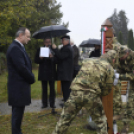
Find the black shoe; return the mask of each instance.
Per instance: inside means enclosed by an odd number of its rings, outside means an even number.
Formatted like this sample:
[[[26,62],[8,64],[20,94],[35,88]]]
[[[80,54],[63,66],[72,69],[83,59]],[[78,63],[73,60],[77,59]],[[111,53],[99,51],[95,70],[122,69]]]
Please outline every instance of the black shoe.
[[[51,114],[53,114],[53,115],[58,113],[54,110],[56,109],[52,109]]]
[[[41,105],[43,106],[40,108],[44,109],[42,108],[47,108],[48,107],[47,103],[46,105]]]
[[[84,128],[92,131],[96,131],[97,129],[96,125],[93,121],[93,125],[90,121],[90,124],[85,125]]]
[[[56,108],[57,107],[53,104],[50,104],[51,109],[52,108]]]

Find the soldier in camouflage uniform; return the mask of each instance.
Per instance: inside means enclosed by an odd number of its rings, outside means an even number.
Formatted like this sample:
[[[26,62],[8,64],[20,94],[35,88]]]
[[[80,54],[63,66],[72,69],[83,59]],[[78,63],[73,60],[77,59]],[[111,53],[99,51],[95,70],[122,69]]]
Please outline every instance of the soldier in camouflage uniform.
[[[121,113],[122,104],[121,97],[121,81],[119,80],[117,85],[115,86],[113,86],[113,92],[114,90],[113,95],[113,108],[114,116],[122,114]],[[113,38],[113,45],[112,43],[113,47],[113,51],[114,50],[119,54],[121,50],[121,46],[122,47],[120,43],[115,39],[117,38]],[[118,72],[119,74],[119,69],[116,67],[120,64],[118,62],[118,64],[115,68]]]
[[[113,41],[114,39],[113,45],[113,49],[117,51],[119,55],[119,58],[118,71],[120,74],[120,80],[130,80],[130,86],[128,99],[127,106],[125,107],[122,106],[120,102],[120,96],[119,98],[120,87],[118,87],[119,90],[116,91],[119,91],[114,98],[115,102],[116,100],[116,105],[118,102],[118,106],[121,106],[122,108],[122,112],[118,112],[120,113],[124,116],[122,120],[124,123],[125,127],[124,129],[129,126],[129,122],[133,119],[134,119],[134,76],[133,78],[134,74],[134,52],[127,47],[125,46],[120,45],[116,39],[114,37]],[[120,108],[121,107],[118,107],[118,111]]]
[[[64,134],[67,130],[72,121],[75,117],[82,107],[85,107],[90,115],[97,125],[98,129],[97,130],[97,134],[108,134],[107,131],[107,118],[106,118],[102,104],[101,97],[109,94],[112,88],[114,80],[114,71],[113,67],[115,64],[116,59],[118,59],[118,54],[113,50],[112,50],[105,54],[98,59],[88,59],[83,61],[82,66],[76,77],[73,81],[70,87],[72,91],[69,98],[65,104],[64,105],[63,110],[61,114],[61,116],[57,124],[55,129],[52,134]]]
[[[128,49],[127,52],[128,50],[127,54],[128,53],[127,57],[125,58],[123,52],[122,55],[124,58],[124,59],[120,60],[120,64],[119,69],[121,70],[120,77],[119,76],[120,80],[129,80],[130,83],[129,88],[128,100],[127,103],[126,108],[122,109],[123,114],[124,116],[122,122],[123,120],[125,127],[124,125],[124,129],[123,132],[124,130],[128,131],[130,121],[134,119],[134,52]]]

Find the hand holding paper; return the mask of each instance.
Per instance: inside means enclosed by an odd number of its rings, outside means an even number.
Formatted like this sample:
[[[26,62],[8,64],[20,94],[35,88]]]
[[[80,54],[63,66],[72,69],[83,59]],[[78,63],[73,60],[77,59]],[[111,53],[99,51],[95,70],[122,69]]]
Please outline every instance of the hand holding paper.
[[[38,56],[43,57],[49,57],[49,48],[45,47],[41,47],[40,50],[40,55]]]

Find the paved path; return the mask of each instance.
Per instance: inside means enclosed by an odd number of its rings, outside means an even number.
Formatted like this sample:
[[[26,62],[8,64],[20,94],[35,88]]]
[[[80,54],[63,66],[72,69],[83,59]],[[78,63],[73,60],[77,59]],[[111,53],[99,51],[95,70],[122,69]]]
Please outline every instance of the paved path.
[[[45,109],[42,109],[41,108],[41,104],[42,106],[41,101],[42,100],[32,100],[32,101],[31,105],[27,106],[26,105],[25,112],[39,112]],[[10,115],[11,113],[11,107],[7,105],[9,104],[7,103],[0,103],[0,115]],[[56,98],[56,104],[55,102],[56,108],[61,108],[59,104],[63,103],[61,98]],[[46,108],[46,109],[50,109],[50,107]]]
[[[31,105],[27,106],[26,107],[25,112],[39,112],[45,109],[42,109],[41,108],[41,100],[32,100],[32,101]],[[11,107],[7,105],[9,104],[5,103],[0,103],[0,115],[7,115],[11,114]],[[56,104],[55,102],[56,108],[61,108],[59,104],[63,103],[61,98],[56,98]],[[126,102],[126,96],[124,95],[120,96],[122,97],[122,102]],[[50,107],[46,108],[46,109],[50,109]]]

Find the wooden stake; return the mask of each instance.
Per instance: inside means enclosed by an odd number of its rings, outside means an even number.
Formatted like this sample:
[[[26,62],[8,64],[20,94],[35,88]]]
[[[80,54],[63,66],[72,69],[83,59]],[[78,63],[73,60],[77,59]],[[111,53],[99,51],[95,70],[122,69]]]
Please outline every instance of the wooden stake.
[[[109,95],[105,96],[102,97],[102,101],[105,113],[107,118],[108,126],[109,130],[108,128],[108,134],[113,134],[113,89],[112,89]],[[102,28],[105,27],[109,28],[108,29],[105,33],[105,40],[104,38],[105,42],[105,46],[102,46],[105,48],[105,52],[107,52],[107,51],[112,49],[113,48],[112,45],[113,31],[112,24],[108,19],[102,24]]]

